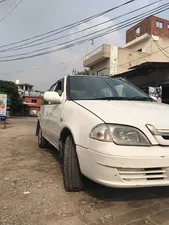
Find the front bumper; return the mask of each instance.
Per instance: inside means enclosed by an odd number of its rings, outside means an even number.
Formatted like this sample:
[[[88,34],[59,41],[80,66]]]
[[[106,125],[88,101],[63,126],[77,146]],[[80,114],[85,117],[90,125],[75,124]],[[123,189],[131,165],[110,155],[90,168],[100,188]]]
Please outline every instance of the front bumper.
[[[169,186],[169,147],[165,147],[155,146],[149,148],[145,147],[131,147],[117,146],[111,143],[103,143],[99,142],[99,146],[96,151],[96,150],[90,148],[87,149],[77,145],[77,153],[82,174],[94,181],[109,187],[132,188],[141,187],[164,186]],[[98,146],[98,141],[91,140],[90,146],[94,146]],[[100,149],[106,145],[107,145],[106,151]],[[137,153],[133,154],[133,148]],[[111,154],[108,154],[110,149],[111,147]],[[92,142],[97,142],[97,145],[96,145]],[[122,154],[116,154],[120,152]]]

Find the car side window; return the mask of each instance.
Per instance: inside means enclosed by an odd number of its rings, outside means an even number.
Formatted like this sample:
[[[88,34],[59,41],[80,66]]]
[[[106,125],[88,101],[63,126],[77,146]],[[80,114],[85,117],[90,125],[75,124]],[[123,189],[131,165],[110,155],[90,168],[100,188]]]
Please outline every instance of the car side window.
[[[54,90],[56,86],[56,84],[52,85],[52,86],[49,91],[54,91]]]
[[[64,90],[64,78],[60,80],[51,86],[49,90],[49,91],[53,92],[51,91],[56,92],[60,95],[58,96],[61,96]],[[43,101],[45,102],[42,104],[47,105],[53,104],[50,102]]]
[[[61,96],[64,90],[64,79],[61,80],[57,82],[55,87],[53,91],[57,92],[59,95],[60,96]]]

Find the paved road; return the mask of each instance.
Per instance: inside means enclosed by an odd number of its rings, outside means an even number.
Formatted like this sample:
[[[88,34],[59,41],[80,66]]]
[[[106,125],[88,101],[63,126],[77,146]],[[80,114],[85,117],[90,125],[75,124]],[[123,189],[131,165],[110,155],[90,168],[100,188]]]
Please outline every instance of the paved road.
[[[7,130],[0,130],[0,224],[5,225],[86,225],[100,225],[104,224],[125,225],[141,225],[145,224],[158,225],[169,225],[169,188],[133,189],[126,190],[118,189],[111,189],[100,186],[91,182],[87,182],[85,191],[78,193],[68,193],[64,191],[62,179],[62,175],[59,163],[57,151],[51,147],[45,150],[40,150],[37,145],[37,139],[35,136],[35,131],[36,119],[32,118],[23,118],[19,119],[11,119],[9,124]]]

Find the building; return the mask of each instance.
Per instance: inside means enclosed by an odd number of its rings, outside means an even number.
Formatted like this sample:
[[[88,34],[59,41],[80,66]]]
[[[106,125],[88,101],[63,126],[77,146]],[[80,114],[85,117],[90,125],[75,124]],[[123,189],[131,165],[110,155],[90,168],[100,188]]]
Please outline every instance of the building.
[[[154,36],[163,37],[169,38],[169,20],[165,20],[165,19],[154,16],[151,16],[145,19],[141,22],[129,29],[126,33],[126,43],[128,43],[140,37],[145,34],[154,35]]]
[[[19,94],[23,101],[24,107],[22,111],[22,115],[27,116],[38,116],[39,114],[40,108],[42,104],[43,100],[43,92],[39,91],[33,89],[33,85],[25,83],[20,83],[18,79],[16,82],[16,86],[17,84]]]
[[[124,71],[115,76],[125,78],[129,80],[129,81],[145,91],[145,92],[149,93],[149,87],[162,87],[162,101],[169,104],[169,21],[164,19],[153,16],[151,16],[140,23],[129,29],[126,33],[126,43],[124,47],[132,51],[139,51],[143,53],[149,53],[148,57],[142,58],[142,62],[135,61],[130,60],[130,67],[128,71]]]
[[[84,58],[84,64],[83,62],[84,67],[88,67],[90,69],[90,73],[94,75],[114,75],[124,73],[131,70],[134,66],[140,65],[147,62],[169,62],[169,52],[167,53],[167,48],[169,51],[169,21],[154,16],[150,16],[138,24],[131,28],[126,32],[126,43],[123,47],[119,47],[105,44],[96,49],[88,54]]]
[[[161,87],[162,89],[162,96],[161,96],[163,103],[165,103],[169,104],[169,62],[146,62],[132,68],[131,70],[117,75],[115,77],[119,78],[123,78],[126,79],[133,84],[141,89],[148,94],[149,94],[149,88],[153,87],[157,87],[157,88]]]
[[[30,116],[38,116],[39,114],[40,108],[42,104],[43,100],[41,96],[32,96],[28,95],[30,96],[24,96],[24,104],[27,105],[29,110],[27,111],[26,109],[27,113],[26,114]]]
[[[84,67],[88,67],[90,69],[90,73],[94,75],[111,75],[117,77],[125,78],[148,93],[151,87],[158,87],[162,88],[162,99],[164,103],[169,103],[169,21],[155,16],[150,16],[134,26],[127,30],[126,35],[126,44],[122,47],[113,46],[104,44],[84,57]]]
[[[16,84],[18,88],[18,91],[21,97],[23,95],[26,93],[30,93],[29,92],[33,91],[33,85],[26,83],[20,83],[20,81],[18,80],[16,80]]]

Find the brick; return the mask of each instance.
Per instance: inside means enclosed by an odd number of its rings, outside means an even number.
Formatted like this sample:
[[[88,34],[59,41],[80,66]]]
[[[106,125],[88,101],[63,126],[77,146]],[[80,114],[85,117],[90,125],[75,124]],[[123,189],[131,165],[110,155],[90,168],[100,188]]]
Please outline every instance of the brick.
[[[73,217],[69,218],[65,218],[60,220],[56,219],[49,220],[45,225],[85,225],[85,224],[80,218],[76,217]]]
[[[142,208],[125,213],[123,215],[113,216],[106,220],[106,225],[110,224],[117,225],[131,224],[138,220],[138,221],[140,220],[144,221],[146,218],[152,214],[152,211],[147,207],[143,207],[145,208]],[[101,221],[96,221],[95,224],[100,224],[102,223],[98,223]]]
[[[127,223],[131,223],[133,221],[145,218],[151,214],[152,213],[150,209],[148,208],[150,207],[143,207],[145,208],[141,208],[127,213],[125,215],[116,217],[113,222],[114,222],[115,225],[121,225]]]
[[[155,35],[161,37],[168,37],[169,39],[169,31],[168,27],[169,23],[169,20],[166,20],[158,17],[152,16],[149,17],[145,19],[141,22],[129,29],[126,33],[126,43],[127,43],[137,38],[137,37],[147,33],[151,35]],[[160,28],[156,27],[156,21],[162,22],[163,24],[163,28]],[[139,26],[140,28],[140,35],[138,35],[136,34],[136,30]]]
[[[124,202],[113,202],[109,201],[105,202],[106,201],[102,202],[101,202],[92,206],[93,209],[98,211],[103,210],[107,212],[107,213],[111,213],[113,215],[122,214],[132,209]]]
[[[156,221],[155,222],[160,224],[167,223],[169,224],[169,209],[166,210],[161,212],[160,212],[150,217],[151,220],[152,218],[152,221]]]
[[[152,206],[155,202],[155,201],[151,199],[147,199],[145,200],[140,200],[134,201],[136,200],[132,201],[131,201],[127,203],[130,207],[135,209],[140,208],[145,206],[150,205],[151,208],[151,204]]]
[[[149,225],[152,225],[149,221],[145,219],[146,220],[141,220],[143,219],[136,221],[135,221],[131,223],[127,224],[130,225],[147,225],[145,224]]]
[[[101,223],[104,221],[106,222],[112,220],[117,216],[122,216],[131,211],[131,208],[124,202],[101,202],[95,205],[91,205],[91,208],[92,212],[88,213],[85,209],[85,212],[83,216],[82,214],[83,219],[86,223],[87,224],[94,225],[96,222],[96,224]],[[84,211],[83,209],[82,212]]]
[[[152,211],[155,213],[157,213],[163,211],[165,209],[169,209],[169,201],[159,201],[161,200],[158,201],[154,204],[150,206]]]
[[[166,222],[161,225],[168,225],[169,223],[169,222]]]

